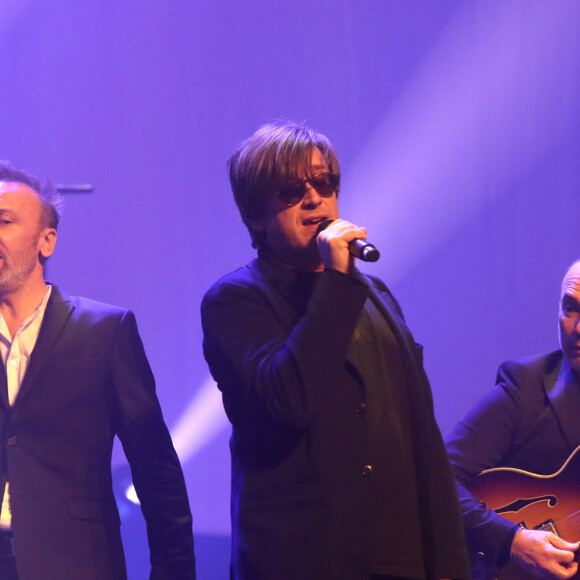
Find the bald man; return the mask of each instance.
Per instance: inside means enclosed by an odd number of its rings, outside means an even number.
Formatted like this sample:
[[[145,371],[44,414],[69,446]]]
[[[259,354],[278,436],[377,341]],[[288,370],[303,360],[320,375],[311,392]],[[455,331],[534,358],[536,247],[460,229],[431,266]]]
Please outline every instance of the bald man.
[[[580,261],[576,261],[567,271],[562,283],[559,310],[560,349],[543,355],[508,361],[500,365],[496,384],[455,428],[446,443],[456,480],[466,534],[471,553],[486,563],[488,568],[499,569],[511,560],[533,575],[550,580],[572,578],[578,571],[578,563],[573,560],[579,544],[567,542],[551,532],[526,529],[509,521],[481,504],[468,489],[470,482],[484,470],[496,467],[512,467],[536,474],[549,475],[557,472],[580,443]]]

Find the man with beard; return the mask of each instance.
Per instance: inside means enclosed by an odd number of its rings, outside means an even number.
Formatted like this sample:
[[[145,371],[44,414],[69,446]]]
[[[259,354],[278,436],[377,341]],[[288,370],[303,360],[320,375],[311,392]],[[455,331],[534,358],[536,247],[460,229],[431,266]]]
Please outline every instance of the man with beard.
[[[44,282],[43,265],[53,252],[56,243],[60,199],[51,183],[43,185],[35,178],[5,162],[0,162],[0,351],[5,372],[0,373],[0,431],[4,439],[0,451],[0,579],[5,580],[60,580],[65,579],[126,580],[125,561],[121,541],[119,516],[112,489],[111,456],[114,435],[119,437],[131,467],[134,484],[146,519],[151,559],[151,580],[195,579],[195,565],[190,510],[182,471],[156,397],[154,380],[138,333],[134,316],[130,311],[81,298],[68,297],[55,286]]]
[[[339,218],[337,199],[340,181],[338,161],[327,138],[299,123],[266,124],[239,146],[229,161],[230,181],[243,220],[259,253],[257,259],[217,282],[205,296],[201,307],[204,336],[204,353],[223,396],[224,406],[231,422],[233,551],[230,576],[238,580],[286,580],[400,578],[427,580],[468,578],[469,572],[454,484],[441,437],[434,419],[430,389],[422,365],[421,351],[405,324],[399,306],[381,281],[359,273],[349,248],[354,240],[366,240],[366,230]],[[327,228],[318,235],[319,224],[331,221]]]

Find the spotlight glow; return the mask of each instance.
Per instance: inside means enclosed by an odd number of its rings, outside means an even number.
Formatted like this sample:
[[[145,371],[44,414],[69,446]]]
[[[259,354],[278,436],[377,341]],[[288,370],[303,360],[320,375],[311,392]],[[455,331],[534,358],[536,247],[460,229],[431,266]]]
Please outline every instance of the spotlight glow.
[[[445,240],[494,197],[511,191],[513,185],[555,148],[573,138],[578,128],[562,112],[563,107],[573,111],[576,106],[574,94],[568,89],[568,59],[561,56],[578,51],[577,20],[551,3],[485,3],[485,11],[475,17],[471,3],[451,22],[390,109],[345,178],[341,210],[347,218],[367,227],[371,239],[389,254],[380,264],[389,280],[396,279]],[[365,200],[349,195],[349,191],[359,192]]]
[[[210,441],[230,424],[223,409],[221,395],[214,380],[209,376],[184,411],[171,433],[174,446],[182,464],[184,464]],[[125,492],[126,499],[139,506],[139,501],[134,486],[130,485]]]

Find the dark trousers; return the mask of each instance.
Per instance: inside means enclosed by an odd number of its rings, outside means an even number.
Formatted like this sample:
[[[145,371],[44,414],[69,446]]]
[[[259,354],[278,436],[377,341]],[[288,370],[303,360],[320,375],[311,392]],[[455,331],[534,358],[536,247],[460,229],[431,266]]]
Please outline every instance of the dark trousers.
[[[12,532],[8,530],[0,530],[0,580],[18,580],[18,575],[16,565],[16,561],[14,556],[13,539]]]
[[[18,575],[16,565],[16,559],[12,556],[7,556],[1,557],[0,555],[0,578],[3,580],[18,580]]]

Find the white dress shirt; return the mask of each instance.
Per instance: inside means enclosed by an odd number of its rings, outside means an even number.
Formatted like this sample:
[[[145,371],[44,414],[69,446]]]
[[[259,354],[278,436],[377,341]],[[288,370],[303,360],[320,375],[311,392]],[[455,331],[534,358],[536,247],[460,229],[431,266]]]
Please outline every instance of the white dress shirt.
[[[52,287],[49,285],[42,301],[33,313],[24,320],[12,339],[4,317],[0,313],[0,354],[5,368],[9,402],[11,406],[14,404],[28,367],[31,355],[37,340]],[[9,529],[11,525],[11,517],[9,499],[9,485],[7,481],[3,498],[0,515],[0,529]]]

